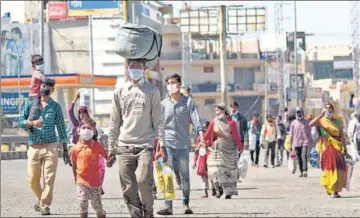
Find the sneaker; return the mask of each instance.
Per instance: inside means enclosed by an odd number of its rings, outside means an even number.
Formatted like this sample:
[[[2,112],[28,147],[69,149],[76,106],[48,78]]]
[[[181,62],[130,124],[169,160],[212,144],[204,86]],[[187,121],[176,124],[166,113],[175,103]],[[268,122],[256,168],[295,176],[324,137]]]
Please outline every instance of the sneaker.
[[[45,208],[40,208],[41,215],[44,215],[42,216],[46,215],[50,215],[51,213],[50,212],[50,208],[47,206],[43,207]]]
[[[264,168],[268,168],[269,167],[265,164],[264,163]]]
[[[275,168],[275,165],[272,165],[272,168]]]
[[[308,176],[307,172],[304,172],[303,176],[306,177]]]
[[[226,199],[231,199],[231,196],[230,195],[226,195],[225,198]]]
[[[298,176],[300,177],[304,177],[304,174],[302,173]]]

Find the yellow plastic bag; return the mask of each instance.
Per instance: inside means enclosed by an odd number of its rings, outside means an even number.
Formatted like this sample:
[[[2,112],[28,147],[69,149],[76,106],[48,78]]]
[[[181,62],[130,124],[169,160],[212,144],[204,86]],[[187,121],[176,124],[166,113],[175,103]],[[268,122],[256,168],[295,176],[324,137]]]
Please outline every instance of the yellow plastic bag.
[[[165,183],[163,173],[162,167],[160,163],[156,160],[153,162],[154,170],[154,177],[155,183],[157,190],[157,192],[162,193],[164,193],[165,189]]]
[[[163,167],[163,177],[165,182],[164,199],[167,200],[174,200],[176,196],[175,197],[174,180],[174,174],[172,170],[169,166],[165,164]]]
[[[287,135],[285,140],[284,147],[286,151],[290,152],[292,150],[291,139],[292,141],[292,136],[291,135]]]

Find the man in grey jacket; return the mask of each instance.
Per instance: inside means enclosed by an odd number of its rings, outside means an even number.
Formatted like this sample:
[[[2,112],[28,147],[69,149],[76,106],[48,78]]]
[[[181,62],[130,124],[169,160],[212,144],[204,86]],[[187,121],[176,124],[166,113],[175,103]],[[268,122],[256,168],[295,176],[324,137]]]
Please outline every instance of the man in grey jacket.
[[[166,163],[167,155],[164,146],[164,126],[161,102],[159,90],[153,85],[144,80],[145,62],[140,60],[128,60],[128,71],[130,80],[115,90],[112,102],[112,107],[110,117],[108,146],[109,144],[109,157],[108,162],[112,162],[115,157],[115,150],[117,150],[119,157],[119,169],[120,181],[123,192],[123,196],[128,208],[131,217],[153,217],[153,206],[154,202],[152,192],[152,185],[151,174],[153,146],[153,141],[156,136],[158,137],[161,149],[160,148],[161,155]],[[140,191],[141,198],[140,199],[138,191]]]
[[[162,102],[163,110],[166,146],[167,153],[169,156],[169,164],[172,169],[177,168],[179,172],[181,180],[181,187],[183,198],[183,203],[185,214],[191,214],[194,212],[189,208],[190,186],[189,163],[189,149],[191,145],[190,138],[190,118],[192,123],[196,127],[196,131],[200,133],[200,139],[203,143],[203,128],[199,120],[199,118],[193,99],[185,96],[180,93],[181,81],[181,77],[177,74],[166,77],[167,88],[169,93]],[[172,206],[172,201],[165,201],[166,208],[157,212],[158,215],[173,215]]]

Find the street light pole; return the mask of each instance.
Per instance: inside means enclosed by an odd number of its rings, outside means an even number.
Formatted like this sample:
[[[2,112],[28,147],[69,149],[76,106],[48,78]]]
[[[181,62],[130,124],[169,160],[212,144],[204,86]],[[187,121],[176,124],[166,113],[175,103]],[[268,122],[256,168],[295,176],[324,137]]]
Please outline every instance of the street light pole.
[[[44,56],[44,1],[40,1],[40,11],[39,22],[40,28],[39,35],[40,39],[39,42],[40,50],[39,48],[40,52],[40,54],[43,58]]]
[[[298,68],[298,53],[297,49],[298,45],[297,44],[297,16],[296,1],[294,1],[294,22],[295,30],[293,36],[294,36],[293,41],[294,39],[294,44],[295,62],[295,69],[296,87],[295,85],[296,91],[296,102],[297,106],[300,106],[299,97],[299,90]]]

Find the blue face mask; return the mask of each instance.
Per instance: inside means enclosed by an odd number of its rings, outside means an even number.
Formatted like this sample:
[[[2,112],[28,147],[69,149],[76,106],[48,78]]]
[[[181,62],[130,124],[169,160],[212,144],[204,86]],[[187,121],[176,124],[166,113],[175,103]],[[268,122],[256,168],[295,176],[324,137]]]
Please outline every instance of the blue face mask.
[[[140,69],[128,69],[129,77],[133,80],[137,81],[141,79],[144,75],[144,70]]]
[[[36,64],[35,69],[39,71],[44,72],[45,63],[44,65],[44,63],[40,65],[37,65]]]

